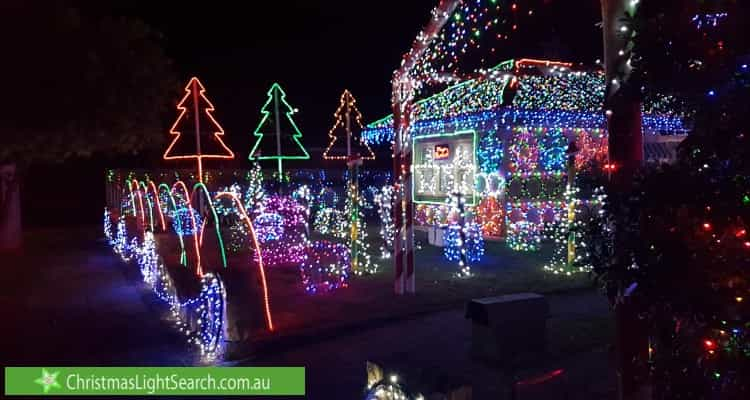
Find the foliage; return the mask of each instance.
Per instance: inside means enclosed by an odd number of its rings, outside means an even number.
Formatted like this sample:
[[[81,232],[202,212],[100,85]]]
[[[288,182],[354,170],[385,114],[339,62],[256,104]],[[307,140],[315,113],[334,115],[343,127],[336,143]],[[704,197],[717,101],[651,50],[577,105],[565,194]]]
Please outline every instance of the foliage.
[[[642,262],[654,263],[651,249],[637,250],[645,233],[674,229],[679,225],[710,217],[719,224],[715,229],[724,229],[729,222],[739,218],[744,220],[747,207],[739,201],[748,190],[748,180],[744,178],[749,169],[750,143],[745,131],[750,119],[750,93],[748,89],[748,70],[744,70],[736,54],[750,52],[747,42],[739,38],[736,49],[725,48],[726,54],[716,59],[715,44],[706,37],[722,38],[718,31],[706,34],[695,27],[684,13],[700,12],[700,7],[693,5],[685,11],[680,8],[682,2],[670,1],[664,2],[644,1],[632,23],[638,28],[634,51],[641,60],[637,63],[641,74],[647,78],[647,90],[661,90],[665,84],[693,104],[694,129],[680,147],[678,164],[674,166],[663,166],[643,172],[630,193],[615,193],[610,189],[609,214],[623,234],[630,231],[633,247],[632,256]],[[622,290],[645,273],[629,268],[630,260],[620,260],[621,269],[632,271],[607,278]],[[724,26],[729,33],[741,16],[730,13]],[[669,235],[670,240],[679,242],[687,240],[688,236]],[[668,240],[662,233],[654,233],[654,240]],[[666,80],[670,73],[681,77],[676,80]],[[673,256],[681,258],[687,253],[676,252]],[[698,59],[701,54],[708,56],[705,60]],[[662,257],[656,257],[661,262],[666,262]]]
[[[5,39],[2,50],[9,55],[0,66],[4,91],[0,105],[4,112],[0,122],[0,128],[3,132],[3,145],[0,149],[0,161],[13,161],[22,163],[60,161],[77,156],[89,156],[98,152],[110,154],[134,154],[148,149],[162,147],[173,102],[179,91],[169,58],[164,54],[159,35],[141,21],[128,18],[97,17],[84,14],[59,2],[30,2],[13,0],[1,2],[0,12],[3,16],[0,33]]]
[[[622,21],[631,28],[622,35],[632,35],[631,46],[631,65],[634,71],[633,90],[641,90],[646,97],[655,97],[656,93],[677,95],[669,99],[689,116],[699,106],[708,90],[715,89],[726,83],[727,77],[734,75],[737,67],[736,62],[739,56],[747,56],[750,45],[750,39],[743,29],[750,5],[734,0],[720,0],[693,2],[686,2],[679,0],[645,0],[640,2],[635,15]],[[726,11],[727,17],[715,24],[697,28],[694,18]]]
[[[606,218],[613,231],[592,231],[599,238],[588,242],[613,243],[624,246],[625,252],[615,252],[600,246],[596,252],[595,272],[615,306],[627,294],[650,328],[655,398],[747,398],[750,389],[743,381],[750,373],[750,347],[747,332],[750,327],[750,310],[746,299],[750,299],[750,195],[750,139],[747,135],[750,112],[749,69],[742,55],[750,53],[750,44],[742,26],[748,15],[748,6],[732,1],[699,2],[661,1],[643,1],[633,19],[626,22],[633,32],[632,65],[637,72],[645,94],[664,92],[675,94],[686,108],[685,115],[692,117],[694,126],[688,138],[680,145],[678,163],[643,170],[630,192],[610,192]],[[719,23],[699,26],[693,21],[718,13],[726,13]]]

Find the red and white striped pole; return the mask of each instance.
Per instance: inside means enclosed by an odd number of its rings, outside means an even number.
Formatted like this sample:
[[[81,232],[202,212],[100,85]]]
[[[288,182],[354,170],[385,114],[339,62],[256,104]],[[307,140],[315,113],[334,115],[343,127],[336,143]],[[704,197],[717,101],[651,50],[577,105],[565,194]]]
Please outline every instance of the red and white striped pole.
[[[404,195],[405,211],[404,231],[405,235],[405,281],[407,293],[415,293],[414,243],[413,220],[414,222],[413,197],[412,150],[409,128],[412,117],[411,102],[407,102],[404,111],[406,124],[404,124],[403,140],[401,151],[403,155],[402,164],[402,181],[404,185],[403,191]],[[410,96],[413,94],[413,87],[409,86]]]
[[[397,77],[394,77],[393,97],[392,102],[393,106],[394,124],[393,155],[393,171],[394,181],[393,204],[392,208],[394,224],[394,233],[395,233],[393,245],[394,257],[394,290],[396,294],[404,294],[405,290],[405,276],[403,267],[404,255],[404,233],[403,229],[404,223],[404,206],[403,202],[404,196],[403,190],[402,145],[402,109],[403,101],[401,97],[402,93],[401,82]]]
[[[408,79],[395,79],[397,87],[394,87],[394,186],[394,210],[395,233],[394,244],[394,268],[395,276],[394,289],[397,294],[415,293],[415,285],[413,218],[411,156],[410,136],[409,131],[411,119],[411,102],[414,93],[413,80]]]
[[[449,19],[461,0],[441,0],[432,11],[431,18],[427,25],[414,41],[410,50],[403,58],[400,68],[394,72],[392,84],[392,101],[394,129],[393,154],[394,188],[394,205],[393,209],[395,230],[394,247],[394,271],[395,275],[394,288],[396,294],[415,293],[414,242],[413,228],[412,173],[411,169],[412,157],[410,127],[412,123],[412,104],[418,83],[411,75],[412,68],[420,61],[425,51]]]

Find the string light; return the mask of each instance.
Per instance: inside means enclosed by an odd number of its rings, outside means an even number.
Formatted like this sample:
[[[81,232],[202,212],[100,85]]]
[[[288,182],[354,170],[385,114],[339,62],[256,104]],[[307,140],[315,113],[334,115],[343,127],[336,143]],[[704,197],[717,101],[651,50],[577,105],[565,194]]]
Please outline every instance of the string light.
[[[253,134],[257,139],[249,154],[249,160],[276,160],[278,179],[282,179],[283,173],[282,160],[306,160],[310,158],[309,154],[300,141],[302,134],[291,116],[297,112],[286,100],[286,94],[278,83],[273,83],[267,94],[268,98],[261,109],[262,118]],[[275,150],[268,152],[264,152],[259,148],[266,135],[274,135],[276,138],[274,146],[268,146]],[[278,115],[283,105],[284,109],[283,117],[292,130],[292,134],[283,134],[281,124],[282,115]],[[286,149],[296,152],[288,155],[283,153],[281,149]]]
[[[476,175],[476,190],[480,192],[485,197],[489,196],[496,197],[501,197],[505,191],[506,182],[505,179],[500,172],[491,172],[489,173],[481,172]]]
[[[202,278],[201,287],[201,291],[197,300],[190,303],[191,305],[196,304],[197,306],[198,317],[197,321],[198,329],[191,341],[196,344],[200,347],[201,358],[205,362],[212,362],[220,359],[224,352],[225,335],[226,327],[226,294],[223,283],[218,277],[211,274],[207,274]]]
[[[356,100],[348,90],[344,90],[340,98],[340,104],[334,114],[335,122],[333,127],[329,130],[328,134],[330,141],[323,153],[323,158],[327,160],[348,160],[350,156],[354,156],[359,157],[363,160],[374,160],[375,156],[368,144],[362,140],[360,133],[364,126],[362,120],[362,116],[356,105]]]
[[[138,226],[143,226],[145,223],[145,211],[142,196],[139,185],[137,180],[132,180],[130,183],[129,181],[131,197],[132,195],[138,201],[133,200],[133,213],[140,225]],[[136,212],[136,203],[138,207]],[[135,190],[132,190],[134,186]]]
[[[392,207],[393,203],[393,194],[394,190],[392,185],[387,185],[382,187],[374,197],[374,201],[377,206],[378,213],[381,223],[379,232],[383,241],[380,246],[381,255],[381,259],[386,259],[390,258],[393,248],[393,244],[395,236],[395,225],[393,219]]]
[[[559,171],[565,169],[566,157],[566,149],[568,145],[568,140],[563,133],[563,129],[559,128],[548,129],[544,128],[538,128],[538,135],[542,135],[540,139],[539,160],[542,170],[549,172],[552,171]]]
[[[461,255],[465,252],[466,259],[464,267],[459,275],[464,276],[468,276],[471,274],[469,264],[479,262],[484,254],[484,242],[480,225],[476,223],[467,223],[463,229],[457,224],[450,225],[446,230],[445,241],[446,245],[443,250],[444,257],[449,261],[461,261]],[[461,230],[463,230],[464,239],[461,238]]]
[[[481,227],[481,233],[486,236],[498,237],[502,236],[504,229],[503,223],[504,219],[503,210],[496,197],[488,196],[481,200],[479,204],[476,208],[476,218]]]
[[[509,39],[517,30],[522,17],[529,18],[534,15],[533,10],[521,10],[517,3],[479,0],[458,2],[454,9],[447,8],[442,3],[432,11],[433,20],[445,20],[441,30],[419,32],[412,48],[403,58],[415,61],[406,71],[415,82],[419,83],[418,89],[427,84],[450,82],[456,80],[455,73],[450,72],[457,69],[462,56],[484,46],[490,48],[490,54],[495,52],[495,42]],[[476,71],[482,73],[483,56]],[[413,52],[420,48],[421,53],[417,58]],[[418,45],[427,43],[426,48]]]
[[[367,224],[363,212],[363,200],[364,196],[355,191],[357,186],[350,183],[347,187],[347,194],[344,207],[344,216],[348,215],[352,218],[344,218],[342,223],[343,227],[344,237],[350,241],[350,248],[356,246],[358,250],[357,268],[352,268],[354,273],[358,275],[373,274],[377,272],[379,268],[377,264],[372,262],[370,252],[370,247],[368,239]],[[354,231],[354,237],[349,236]],[[356,201],[357,207],[353,207]],[[356,208],[356,212],[352,211]]]
[[[132,249],[128,242],[128,237],[125,220],[125,216],[121,216],[118,220],[115,238],[113,244],[113,248],[116,254],[117,254],[121,257],[123,261],[127,262],[131,260],[132,254]]]
[[[344,212],[328,207],[319,209],[313,221],[313,229],[317,232],[323,235],[330,235],[338,238],[342,238],[346,237],[345,221],[346,219]]]
[[[491,129],[481,136],[477,153],[481,173],[496,173],[501,169],[503,162],[503,158],[504,148],[502,138],[497,129]]]
[[[315,241],[306,250],[306,256],[300,266],[303,286],[307,292],[312,294],[320,292],[327,292],[339,288],[347,287],[350,274],[350,266],[351,264],[349,250],[342,244],[334,243],[327,241]]]
[[[458,261],[459,266],[458,277],[463,278],[472,276],[470,263],[479,261],[484,252],[484,244],[481,231],[478,224],[474,223],[466,223],[464,196],[459,192],[451,194],[450,205],[458,216],[456,224],[449,225],[446,234],[446,245],[444,248],[444,257],[450,261]]]
[[[161,229],[162,231],[166,231],[166,223],[164,215],[164,210],[166,206],[165,206],[154,182],[149,179],[148,187],[153,196],[153,200],[156,204],[156,208],[158,212]]]
[[[475,178],[477,166],[476,153],[477,136],[475,131],[469,130],[448,134],[426,135],[414,139],[414,177],[414,199],[415,203],[423,203],[440,204],[454,192],[461,192],[470,199],[469,204],[472,205],[476,203]],[[438,150],[445,154],[437,154]]]
[[[317,202],[321,209],[326,208],[331,208],[335,207],[339,202],[339,195],[332,188],[328,187],[322,187],[317,196]]]
[[[560,198],[563,193],[561,189],[565,187],[565,182],[567,175],[561,171],[551,172],[540,172],[517,172],[513,173],[509,172],[506,179],[506,193],[508,201],[525,200],[543,200]]]
[[[190,199],[191,203],[198,201],[197,204],[202,204],[196,197],[196,195],[203,195],[207,205],[214,222],[214,231],[216,235],[218,247],[221,257],[223,267],[227,268],[227,259],[220,227],[220,221],[214,206],[214,202],[207,188],[204,183],[198,182],[193,187]],[[199,244],[202,246],[205,232],[205,228],[200,230]]]
[[[522,172],[533,171],[537,169],[539,158],[539,147],[537,144],[536,137],[530,129],[526,128],[515,128],[513,138],[508,149],[510,157],[510,162],[509,166],[511,172]]]
[[[248,231],[246,229],[244,221],[238,220],[232,222],[229,226],[229,239],[227,243],[228,250],[232,253],[235,254],[239,253],[244,247],[247,240]]]
[[[113,245],[114,241],[112,227],[112,217],[109,210],[106,206],[104,210],[103,225],[103,230],[105,238],[108,244]]]
[[[263,212],[260,208],[263,203],[263,200],[265,196],[265,192],[263,186],[263,173],[259,163],[253,163],[251,170],[247,172],[246,177],[247,186],[243,197],[245,209],[250,211],[252,213]]]
[[[444,204],[440,205],[426,204],[416,204],[415,221],[420,225],[437,225],[446,224],[450,221],[448,217],[450,213],[449,207]]]
[[[244,247],[246,243],[248,233],[245,226],[244,222],[239,218],[239,214],[234,202],[230,199],[226,198],[214,199],[212,203],[215,210],[221,221],[217,226],[229,226],[229,236],[226,242],[226,250],[234,254],[239,253]],[[218,192],[230,192],[237,198],[241,200],[245,197],[242,193],[244,189],[237,183],[233,183],[232,185],[223,187]],[[249,188],[246,193],[250,192]]]
[[[181,205],[173,214],[172,227],[175,233],[180,236],[191,236],[201,232],[203,225],[203,220],[199,213],[189,205]]]
[[[182,202],[179,209],[175,204],[174,216],[174,220],[178,221],[177,228],[181,230],[190,229],[192,233],[196,262],[196,274],[202,277],[203,269],[202,271],[201,255],[199,239],[199,233],[203,224],[199,223],[201,218],[196,212],[190,204],[191,197],[186,185],[183,181],[179,180],[172,185],[171,193]],[[178,211],[183,208],[186,209],[189,216],[189,224],[186,224],[183,218],[179,218]],[[176,231],[181,239],[185,235],[179,235],[180,231]],[[182,191],[180,194],[180,188]]]
[[[437,94],[414,103],[414,122],[411,127],[413,136],[475,128],[479,132],[486,132],[497,128],[496,122],[500,120],[502,126],[529,126],[570,129],[579,128],[605,130],[606,122],[601,110],[604,104],[605,78],[602,71],[577,71],[555,65],[542,60],[533,63],[528,60],[510,60],[493,68],[495,79],[472,79],[454,85]],[[673,96],[647,96],[644,103],[643,128],[646,133],[686,134],[689,128],[684,124],[683,108]],[[373,144],[390,143],[393,139],[393,121],[390,115],[368,125],[362,134],[367,142]],[[511,83],[517,88],[511,104],[505,104],[502,100]],[[540,75],[529,71],[540,68],[540,63],[546,72]],[[515,65],[519,67],[509,71],[507,65]]]
[[[171,212],[169,207],[172,201],[171,189],[166,183],[162,183],[158,185],[158,194],[159,200],[158,204],[162,207],[162,213],[167,216],[171,216]]]
[[[583,234],[583,227],[585,222],[581,215],[583,211],[582,205],[584,204],[579,198],[580,188],[567,186],[563,202],[573,211],[573,215],[556,215],[554,221],[550,223],[550,233],[547,238],[553,242],[553,253],[551,261],[544,266],[544,270],[557,274],[563,274],[569,276],[575,273],[588,272],[593,268],[589,260],[589,250]],[[593,197],[595,200],[593,209],[587,210],[591,213],[604,213],[604,207],[606,196],[602,187],[595,189]],[[605,225],[601,229],[608,229]]]
[[[263,245],[267,242],[279,240],[284,233],[284,218],[280,215],[276,213],[271,213],[265,212],[257,216],[254,221],[254,225],[256,230],[256,234],[258,234],[258,239]]]
[[[536,251],[539,249],[541,242],[542,224],[525,220],[513,222],[506,222],[508,229],[506,240],[508,247],[516,251],[522,251],[526,252],[531,251]]]
[[[180,112],[179,116],[170,129],[170,134],[175,137],[163,155],[164,160],[187,159],[196,159],[198,166],[198,180],[203,181],[202,159],[234,159],[234,154],[223,142],[220,137],[224,135],[224,130],[213,117],[214,106],[205,95],[205,88],[197,77],[192,77],[184,89],[185,94],[176,107]],[[195,131],[196,148],[194,153],[179,152],[174,147],[178,142],[186,140],[182,138],[182,131]],[[212,131],[211,141],[203,142],[201,138],[202,132],[200,125],[201,113],[205,115],[213,126],[206,131]],[[209,149],[215,152],[204,152]]]
[[[215,199],[219,199],[225,197],[230,199],[236,203],[239,216],[247,225],[248,230],[253,241],[254,258],[257,263],[260,274],[260,279],[263,291],[263,298],[265,315],[268,328],[271,332],[274,330],[270,305],[270,297],[265,273],[264,260],[262,255],[262,251],[251,221],[239,198],[236,197],[233,193],[225,192],[216,193]]]
[[[214,207],[218,215],[219,215],[223,218],[225,218],[235,214],[234,204],[230,201],[222,201],[218,200],[214,202]],[[231,185],[222,187],[218,190],[221,192],[230,192],[242,199],[242,189],[239,184],[234,183]]]
[[[728,17],[728,13],[724,12],[719,13],[715,13],[699,14],[694,15],[691,21],[696,25],[696,29],[700,30],[704,27],[717,27],[720,22],[727,17]]]
[[[185,201],[179,195],[173,192],[171,187],[161,182],[158,187],[160,192],[160,196],[164,197],[162,204],[166,206],[165,213],[174,220],[174,214],[177,209],[177,197],[183,202]],[[185,248],[183,237],[179,235],[177,235],[179,242],[181,251],[180,256],[180,262],[182,265],[187,266],[187,254]],[[179,219],[175,220],[179,223]]]
[[[153,210],[153,200],[148,190],[148,187],[144,181],[139,181],[139,191],[141,194],[141,199],[145,198],[148,206],[148,219],[149,223],[148,225],[151,231],[153,231],[155,227],[154,221]]]
[[[226,333],[226,299],[223,284],[218,277],[208,273],[202,277],[200,282],[201,290],[198,297],[181,302],[177,296],[177,292],[166,268],[161,261],[156,249],[156,242],[151,231],[145,231],[143,244],[139,246],[137,238],[133,237],[124,250],[118,240],[127,244],[127,234],[124,228],[124,218],[120,219],[122,228],[118,228],[118,238],[114,246],[115,251],[122,256],[125,261],[135,260],[141,272],[144,281],[154,292],[158,298],[170,306],[170,312],[179,331],[184,333],[188,338],[188,342],[198,345],[202,362],[214,362],[223,356]],[[194,330],[190,321],[195,321]],[[196,315],[194,320],[189,314]]]
[[[273,195],[265,199],[263,208],[266,212],[257,218],[256,222],[261,224],[255,227],[255,233],[261,245],[262,258],[267,266],[287,265],[288,264],[299,265],[304,259],[305,249],[308,245],[307,230],[307,208],[298,203],[290,196]]]

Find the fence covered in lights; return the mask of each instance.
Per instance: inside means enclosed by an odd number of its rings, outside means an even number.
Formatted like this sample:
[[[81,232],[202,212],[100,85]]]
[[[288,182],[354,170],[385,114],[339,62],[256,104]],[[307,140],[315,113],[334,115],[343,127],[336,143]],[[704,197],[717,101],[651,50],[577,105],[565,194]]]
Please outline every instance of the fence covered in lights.
[[[546,223],[565,220],[569,212],[569,204],[591,204],[596,198],[566,200],[568,175],[589,168],[610,168],[607,159],[606,113],[603,107],[605,85],[603,72],[577,69],[569,63],[524,59],[507,61],[480,73],[478,77],[460,82],[436,94],[416,102],[412,111],[413,200],[416,204],[415,224],[425,226],[445,225],[456,221],[455,209],[447,204],[451,195],[460,192],[484,237],[504,237],[511,248],[522,251],[537,250]],[[687,133],[686,117],[675,110],[680,109],[677,99],[665,96],[644,101],[642,127],[646,137],[681,137]],[[368,125],[362,135],[371,145],[387,145],[393,141],[393,117],[389,115]],[[571,141],[575,143],[574,165],[568,166],[568,152]]]

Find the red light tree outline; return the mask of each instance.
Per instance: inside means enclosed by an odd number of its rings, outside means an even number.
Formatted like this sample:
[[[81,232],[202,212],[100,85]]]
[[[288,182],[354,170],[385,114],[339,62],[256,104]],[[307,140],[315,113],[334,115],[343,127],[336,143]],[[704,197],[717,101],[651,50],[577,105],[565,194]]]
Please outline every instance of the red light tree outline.
[[[224,130],[215,119],[212,114],[215,109],[213,105],[205,95],[205,88],[197,77],[192,77],[184,89],[186,93],[177,105],[177,109],[180,110],[180,114],[170,129],[170,133],[174,138],[162,157],[166,160],[185,159],[196,159],[198,166],[198,181],[203,182],[203,174],[202,159],[234,159],[234,153],[225,145],[220,136],[224,134]],[[187,154],[181,155],[173,154],[173,149],[182,136],[182,132],[178,129],[178,125],[187,121],[186,115],[187,111],[186,102],[190,101],[192,98],[193,116],[199,116],[201,111],[199,105],[202,100],[206,105],[202,110],[214,126],[213,137],[225,152],[222,154],[206,154],[201,151],[201,135],[200,118],[194,118],[195,128],[196,154]]]

